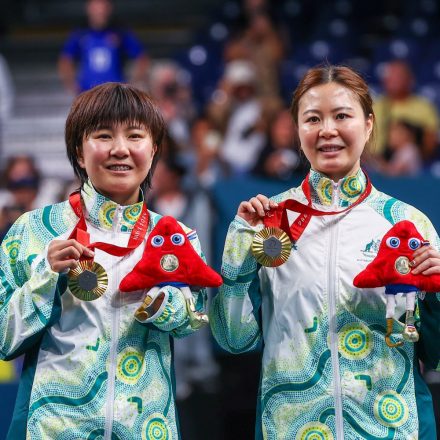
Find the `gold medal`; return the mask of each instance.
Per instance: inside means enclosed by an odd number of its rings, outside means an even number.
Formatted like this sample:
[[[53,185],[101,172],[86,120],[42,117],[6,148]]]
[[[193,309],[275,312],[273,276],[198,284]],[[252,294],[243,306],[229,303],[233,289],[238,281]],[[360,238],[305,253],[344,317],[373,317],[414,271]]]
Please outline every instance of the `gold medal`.
[[[73,295],[79,299],[85,301],[92,301],[102,296],[106,291],[108,284],[108,277],[106,272],[102,266],[98,263],[87,260],[85,261],[80,261],[78,265],[75,269],[71,269],[68,273],[68,286]]]
[[[252,245],[252,252],[258,262],[264,266],[269,267],[276,267],[281,265],[288,260],[291,250],[291,242],[287,234],[281,229],[273,227],[267,227],[255,234]]]
[[[409,273],[411,269],[409,265],[409,260],[406,256],[401,256],[396,259],[395,264],[395,268],[401,275],[405,275]]]
[[[161,268],[167,272],[174,272],[179,266],[179,261],[177,257],[175,255],[171,254],[165,254],[167,255],[163,255],[160,261]]]

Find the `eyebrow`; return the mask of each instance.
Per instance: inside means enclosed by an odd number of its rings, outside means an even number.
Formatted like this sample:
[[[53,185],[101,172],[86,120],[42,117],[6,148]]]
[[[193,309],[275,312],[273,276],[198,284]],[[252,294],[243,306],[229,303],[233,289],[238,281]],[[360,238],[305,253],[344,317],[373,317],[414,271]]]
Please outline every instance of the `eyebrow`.
[[[116,125],[100,125],[94,129],[96,130],[94,131],[101,130],[113,130],[115,126]],[[128,130],[139,129],[143,129],[143,125],[142,124],[134,125],[135,124],[131,125],[124,128]]]
[[[353,109],[352,107],[344,106],[340,106],[342,107],[338,107],[331,110],[332,113],[340,111],[353,111]],[[305,115],[309,113],[321,113],[321,111],[317,109],[312,109],[309,109],[303,112],[303,115]]]
[[[111,130],[112,127],[108,125],[100,125],[96,127],[95,126],[94,131],[103,130]]]
[[[125,128],[128,129],[144,129],[144,126],[141,124],[137,125],[131,125]]]
[[[332,110],[332,112],[342,111],[346,110],[344,111],[353,111],[353,108],[348,106],[340,106],[342,107],[338,107]]]

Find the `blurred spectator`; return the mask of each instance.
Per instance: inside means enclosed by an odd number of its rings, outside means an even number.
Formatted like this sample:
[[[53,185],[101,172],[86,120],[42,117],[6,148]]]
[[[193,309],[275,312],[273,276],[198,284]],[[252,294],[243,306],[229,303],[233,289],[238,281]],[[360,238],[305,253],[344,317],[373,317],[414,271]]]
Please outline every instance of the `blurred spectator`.
[[[184,150],[188,147],[190,138],[190,125],[194,117],[196,112],[192,97],[192,93],[188,78],[184,71],[175,63],[171,61],[161,61],[153,64],[150,70],[148,84],[149,93],[160,108],[167,124],[168,132],[171,137],[176,143],[180,150]]]
[[[288,110],[284,109],[275,116],[269,127],[269,137],[267,142],[261,153],[253,170],[253,173],[262,177],[283,180],[290,180],[294,172],[303,173],[308,169],[305,161],[301,159],[296,130],[292,120],[292,116]]]
[[[200,240],[204,244],[205,255],[209,261],[210,255],[211,229],[211,221],[210,217],[211,209],[210,203],[205,193],[198,188],[185,189],[183,184],[186,171],[185,166],[181,164],[175,156],[172,155],[164,156],[159,161],[157,165],[152,183],[152,187],[148,194],[149,199],[148,204],[151,209],[163,215],[170,215],[196,229]]]
[[[403,120],[390,121],[388,139],[387,145],[391,153],[391,157],[389,161],[381,160],[378,169],[383,173],[390,176],[415,176],[419,175],[422,169],[422,161],[420,149],[420,142],[422,138],[422,129]]]
[[[2,180],[3,186],[6,191],[3,195],[1,218],[1,239],[4,236],[9,228],[21,214],[34,208],[34,202],[38,193],[40,181],[40,174],[35,165],[33,159],[27,156],[14,156],[9,159],[5,168]]]
[[[189,198],[182,188],[182,180],[186,169],[171,157],[165,157],[158,161],[156,168],[157,175],[154,176],[150,193],[149,207],[153,210],[163,215],[170,215],[180,220],[186,216],[189,206]]]
[[[383,96],[380,96],[375,103],[374,107],[377,123],[377,155],[386,155],[386,140],[390,123],[395,120],[404,120],[415,126],[420,127],[423,131],[421,150],[422,155],[425,159],[434,154],[438,143],[439,116],[437,110],[434,105],[425,98],[417,95],[413,93],[414,81],[414,77],[409,65],[404,60],[395,60],[387,63],[384,69],[382,80],[383,90]]]
[[[227,63],[236,60],[246,59],[250,61],[254,64],[256,71],[258,95],[268,101],[267,105],[277,105],[279,101],[280,88],[279,83],[279,71],[281,62],[285,54],[285,49],[283,39],[274,26],[269,15],[262,10],[256,9],[257,12],[250,14],[248,24],[246,28],[229,40],[225,47],[224,54],[224,58]]]
[[[0,195],[0,207],[1,211],[0,220],[0,238],[2,239],[9,228],[16,219],[25,212],[46,205],[55,201],[59,187],[59,183],[49,179],[43,180],[33,158],[26,155],[18,155],[9,158],[4,169],[1,181],[3,189]]]
[[[224,128],[224,137],[220,153],[222,158],[228,165],[234,174],[248,173],[254,166],[257,158],[263,147],[266,140],[265,129],[265,118],[263,114],[264,106],[257,96],[256,85],[257,79],[255,66],[247,60],[236,60],[227,64],[218,89],[213,95],[212,99],[208,106],[209,117],[220,127]]]
[[[210,120],[207,116],[202,116],[193,123],[191,133],[191,140],[195,155],[195,174],[199,185],[204,188],[209,188],[221,177],[227,174],[227,167],[220,157],[220,148],[222,141],[222,137],[220,132]]]
[[[158,161],[152,183],[151,199],[147,202],[150,209],[163,215],[169,215],[173,217],[195,229],[200,240],[204,247],[206,260],[211,260],[211,220],[210,215],[211,209],[209,200],[204,192],[199,191],[190,193],[184,191],[182,181],[186,170],[172,157],[168,157]],[[208,393],[215,392],[219,368],[215,361],[212,350],[209,328],[205,327],[184,339],[174,339],[174,364],[176,375],[176,396],[178,400],[183,400],[189,397],[195,388]]]
[[[110,22],[113,10],[113,6],[111,0],[86,0],[86,11],[88,22],[88,28],[78,30],[72,33],[65,44],[60,56],[58,66],[60,76],[67,90],[75,94],[91,88],[96,85],[106,82],[124,82],[124,56],[134,60],[132,68],[131,82],[138,86],[142,86],[148,65],[148,59],[140,42],[131,32],[119,29],[113,26]]]

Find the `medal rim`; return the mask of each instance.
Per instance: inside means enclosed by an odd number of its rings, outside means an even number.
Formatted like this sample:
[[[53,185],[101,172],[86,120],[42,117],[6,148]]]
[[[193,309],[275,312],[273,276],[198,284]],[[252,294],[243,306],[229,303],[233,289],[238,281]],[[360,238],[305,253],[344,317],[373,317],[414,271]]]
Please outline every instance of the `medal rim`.
[[[98,263],[89,260],[79,261],[79,262],[76,268],[72,269],[68,272],[68,286],[73,296],[83,301],[93,301],[104,295],[108,286],[108,277],[104,268]],[[80,287],[78,283],[78,280],[81,274],[86,271],[94,272],[97,276],[97,286],[90,290],[86,290]]]
[[[251,249],[254,256],[260,264],[266,267],[277,267],[285,263],[289,258],[291,251],[291,241],[287,234],[282,229],[274,227],[266,227],[255,234],[253,240]],[[264,242],[271,237],[274,237],[281,242],[281,249],[280,254],[275,257],[270,256],[264,252]]]

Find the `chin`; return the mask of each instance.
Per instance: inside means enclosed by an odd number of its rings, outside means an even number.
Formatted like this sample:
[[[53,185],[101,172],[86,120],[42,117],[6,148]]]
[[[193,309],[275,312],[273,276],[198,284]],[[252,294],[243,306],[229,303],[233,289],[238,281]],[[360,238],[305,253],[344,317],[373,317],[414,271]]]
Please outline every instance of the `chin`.
[[[333,161],[335,162],[322,164],[318,170],[322,173],[333,179],[332,176],[336,177],[338,179],[345,177],[356,172],[356,167],[353,165],[349,166],[338,161]]]

